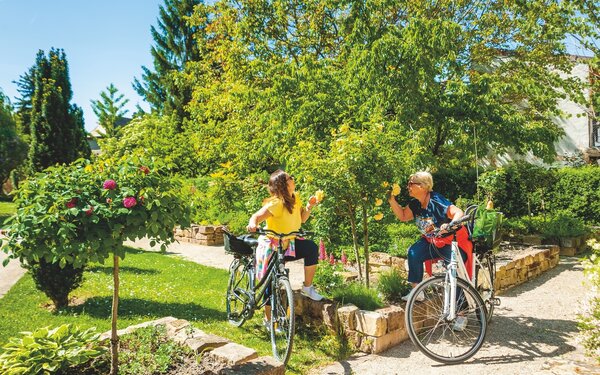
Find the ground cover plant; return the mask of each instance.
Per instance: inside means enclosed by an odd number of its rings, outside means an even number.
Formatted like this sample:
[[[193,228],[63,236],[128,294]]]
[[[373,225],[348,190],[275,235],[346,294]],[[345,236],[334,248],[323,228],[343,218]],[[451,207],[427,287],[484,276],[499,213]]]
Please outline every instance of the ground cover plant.
[[[260,312],[241,328],[232,327],[226,320],[224,299],[228,275],[227,271],[207,267],[157,253],[129,249],[121,265],[121,295],[119,309],[119,329],[146,321],[171,316],[188,320],[196,327],[207,332],[216,334],[256,350],[261,355],[271,355],[271,346],[268,334],[262,325],[262,316]],[[45,295],[36,289],[30,276],[26,275],[4,296],[0,305],[0,346],[22,331],[32,330],[36,327],[55,326],[68,323],[76,324],[83,328],[96,327],[100,333],[111,328],[112,266],[108,264],[91,263],[85,272],[83,284],[73,292],[70,306],[53,313],[48,307],[49,301]],[[344,343],[328,333],[298,325],[293,354],[288,365],[288,373],[304,373],[310,368],[345,356]]]
[[[16,206],[14,203],[10,202],[0,201],[0,228],[2,228],[6,225],[3,224],[6,219],[11,216],[16,212]]]

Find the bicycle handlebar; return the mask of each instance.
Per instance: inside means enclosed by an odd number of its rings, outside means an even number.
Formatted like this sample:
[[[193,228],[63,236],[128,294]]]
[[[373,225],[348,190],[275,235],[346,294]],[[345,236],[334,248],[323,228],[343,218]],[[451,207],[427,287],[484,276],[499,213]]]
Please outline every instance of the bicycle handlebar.
[[[289,236],[297,236],[302,237],[304,236],[313,234],[313,232],[311,232],[305,231],[301,229],[298,231],[294,231],[287,233],[279,233],[269,229],[258,227],[256,231],[252,233],[255,233],[261,235],[272,234],[281,239],[282,238]]]
[[[471,215],[464,215],[464,216],[455,221],[451,221],[448,225],[444,230],[440,229],[438,229],[434,230],[434,236],[437,237],[446,237],[455,233],[463,226],[465,222],[469,221],[471,219]],[[444,233],[439,233],[442,232]]]

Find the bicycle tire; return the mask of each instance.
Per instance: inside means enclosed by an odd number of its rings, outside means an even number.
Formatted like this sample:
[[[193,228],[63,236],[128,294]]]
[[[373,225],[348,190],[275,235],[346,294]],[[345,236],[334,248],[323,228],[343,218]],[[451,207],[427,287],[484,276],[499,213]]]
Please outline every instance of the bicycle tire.
[[[478,292],[482,298],[486,306],[488,323],[491,321],[494,310],[495,289],[494,285],[496,272],[495,256],[491,251],[480,256],[481,258],[475,273],[475,284]],[[480,276],[480,271],[485,274],[481,275]]]
[[[279,277],[273,283],[271,298],[271,315],[270,330],[273,354],[274,357],[285,365],[288,361],[291,354],[293,344],[295,325],[294,302],[293,292],[291,285],[287,277]]]
[[[459,313],[467,318],[467,326],[460,330],[453,330],[455,320],[449,321],[444,317],[443,309],[446,280],[446,276],[437,276],[426,280],[419,284],[406,305],[405,322],[410,339],[420,351],[433,360],[446,364],[454,364],[463,362],[475,355],[483,344],[487,330],[486,308],[484,302],[475,289],[462,279],[457,278],[457,295],[461,296],[458,301]],[[422,302],[418,302],[416,298],[422,292],[426,299]]]
[[[226,309],[228,322],[237,327],[242,326],[248,317],[247,311],[249,299],[248,295],[250,286],[250,278],[247,267],[247,263],[242,261],[241,259],[234,259],[230,267],[230,274],[226,297]]]

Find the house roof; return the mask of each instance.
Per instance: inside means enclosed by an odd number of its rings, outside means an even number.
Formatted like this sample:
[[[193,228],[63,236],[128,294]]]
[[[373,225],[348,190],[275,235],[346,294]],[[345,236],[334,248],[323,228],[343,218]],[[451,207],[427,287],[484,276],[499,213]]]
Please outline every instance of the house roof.
[[[94,129],[90,131],[88,137],[93,138],[103,138],[105,135],[105,130],[103,126],[99,124],[94,128]],[[120,117],[115,123],[115,127],[118,128],[126,125],[133,119],[125,117]]]

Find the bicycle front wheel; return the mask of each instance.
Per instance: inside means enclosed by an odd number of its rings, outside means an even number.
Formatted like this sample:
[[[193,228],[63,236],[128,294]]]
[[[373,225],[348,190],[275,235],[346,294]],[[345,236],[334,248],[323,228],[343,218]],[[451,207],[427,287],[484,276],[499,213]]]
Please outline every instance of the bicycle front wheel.
[[[247,312],[249,300],[250,286],[250,276],[248,272],[247,263],[240,259],[234,259],[234,260],[230,267],[230,274],[226,298],[226,306],[227,318],[230,323],[239,328],[246,320],[248,316]]]
[[[286,364],[291,354],[293,342],[295,325],[294,302],[292,289],[289,280],[285,277],[279,277],[273,284],[273,290],[271,296],[271,305],[272,309],[271,316],[270,328],[273,356],[284,364]]]
[[[414,297],[409,300],[406,307],[405,321],[407,330],[412,342],[427,356],[436,361],[447,364],[460,363],[473,356],[483,344],[487,328],[486,309],[483,301],[475,289],[462,279],[457,279],[456,302],[456,318],[449,320],[447,312],[449,308],[445,308],[445,296],[450,293],[450,286],[445,276],[437,276],[424,281],[416,287],[413,296],[420,296],[422,292],[426,300],[419,302]]]
[[[486,306],[487,312],[487,321],[490,322],[494,311],[495,301],[496,301],[494,283],[496,274],[495,261],[495,256],[491,251],[479,256],[479,263],[478,261],[475,275],[476,279],[475,283],[478,291],[482,298]]]

